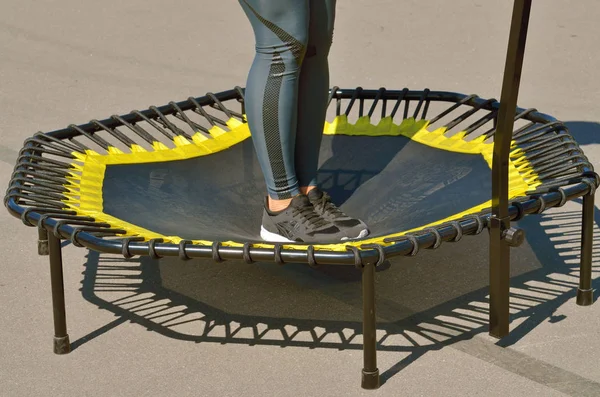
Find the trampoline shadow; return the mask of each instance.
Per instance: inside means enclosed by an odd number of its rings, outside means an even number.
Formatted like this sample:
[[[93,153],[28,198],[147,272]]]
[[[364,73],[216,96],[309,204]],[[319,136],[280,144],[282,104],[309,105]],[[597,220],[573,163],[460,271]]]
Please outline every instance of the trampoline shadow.
[[[73,342],[73,349],[125,322],[132,322],[171,338],[194,342],[336,349],[362,349],[360,273],[352,267],[328,266],[316,269],[294,264],[281,266],[268,263],[247,264],[243,262],[182,261],[165,259],[157,262],[148,258],[130,260],[89,252],[82,287],[82,294],[86,300],[119,316],[116,320]],[[379,272],[377,278],[378,350],[398,353],[399,361],[389,368],[381,368],[384,382],[426,353],[487,332],[488,304],[488,253],[486,234],[467,238],[451,247],[425,252],[414,258],[393,258],[389,268]],[[558,211],[551,211],[539,216],[526,217],[520,224],[527,232],[529,245],[512,251],[511,312],[513,328],[510,335],[496,344],[510,347],[542,322],[557,323],[566,317],[554,314],[560,306],[574,298],[578,281],[580,230],[580,202]],[[594,242],[594,288],[598,290],[600,266],[598,232],[597,227]]]
[[[600,143],[600,122],[580,121],[571,121],[569,122],[565,122],[566,127],[569,129],[569,132],[581,146]]]

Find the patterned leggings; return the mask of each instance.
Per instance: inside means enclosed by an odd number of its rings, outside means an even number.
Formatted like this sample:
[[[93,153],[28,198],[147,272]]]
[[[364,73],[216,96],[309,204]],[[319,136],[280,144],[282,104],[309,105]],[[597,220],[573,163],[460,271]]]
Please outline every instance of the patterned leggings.
[[[246,112],[253,142],[266,183],[269,196],[274,199],[290,198],[300,193],[299,187],[316,185],[319,152],[326,112],[329,84],[328,56],[332,41],[336,0],[239,0],[253,28],[256,44],[256,54],[248,76],[245,95]]]

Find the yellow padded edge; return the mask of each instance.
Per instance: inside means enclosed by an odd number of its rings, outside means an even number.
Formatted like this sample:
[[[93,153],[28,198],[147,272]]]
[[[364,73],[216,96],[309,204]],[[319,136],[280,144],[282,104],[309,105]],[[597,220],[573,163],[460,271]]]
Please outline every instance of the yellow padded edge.
[[[116,148],[109,148],[108,154],[103,155],[90,150],[85,154],[73,153],[76,159],[71,166],[71,173],[65,186],[68,191],[64,203],[79,214],[94,217],[97,221],[109,223],[112,227],[127,230],[125,236],[140,236],[146,239],[162,238],[165,242],[178,243],[182,239],[177,236],[165,236],[103,213],[102,185],[107,165],[144,163],[181,160],[212,154],[226,149],[250,137],[250,132],[247,124],[232,118],[227,123],[228,131],[216,126],[209,130],[212,140],[199,133],[193,135],[191,141],[178,135],[174,140],[175,147],[171,148],[159,142],[153,143],[151,152],[138,145],[132,145],[130,152],[124,152]],[[394,124],[390,117],[383,118],[376,124],[372,124],[368,116],[361,117],[354,123],[350,123],[344,114],[324,124],[324,134],[329,135],[404,136],[414,141],[437,149],[473,155],[481,155],[491,168],[493,152],[493,144],[484,142],[483,137],[468,141],[464,140],[465,133],[460,132],[450,137],[445,136],[446,128],[439,128],[433,131],[428,131],[429,121],[410,118],[403,121],[400,125]],[[511,161],[509,165],[509,194],[511,199],[524,195],[528,191],[539,185],[537,178],[520,148],[511,151]],[[314,249],[324,249],[338,251],[345,251],[348,245],[358,246],[371,243],[390,245],[383,242],[384,238],[400,236],[429,227],[460,219],[466,215],[476,213],[491,207],[491,200],[467,210],[429,224],[413,229],[386,236],[341,244],[315,245]],[[308,246],[290,245],[283,248],[305,250]],[[211,245],[212,241],[194,240],[193,244],[204,245]],[[222,245],[243,247],[239,242],[227,241]],[[273,248],[272,244],[255,244],[256,247]]]

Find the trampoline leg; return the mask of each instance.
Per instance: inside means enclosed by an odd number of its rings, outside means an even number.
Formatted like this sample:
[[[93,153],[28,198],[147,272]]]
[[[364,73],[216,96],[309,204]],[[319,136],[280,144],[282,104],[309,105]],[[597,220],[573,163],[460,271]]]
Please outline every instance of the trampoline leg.
[[[491,246],[490,255],[491,253],[489,274],[490,278],[490,303],[489,334],[494,337],[501,338],[509,334],[510,313],[509,312],[510,288],[510,248],[506,242],[502,239],[502,231],[501,226],[497,225],[490,228]],[[498,219],[492,218],[492,223],[501,223]]]
[[[48,242],[50,262],[51,285],[54,323],[54,354],[66,354],[70,352],[70,344],[69,337],[67,333],[65,304],[63,278],[62,256],[61,247],[61,240],[52,233],[48,233]]]
[[[379,371],[377,367],[376,334],[375,294],[375,264],[369,263],[364,265],[362,276],[363,308],[363,340],[364,366],[362,372],[362,380],[361,385],[363,389],[378,389],[380,385],[380,378]]]
[[[38,229],[38,255],[46,256],[49,255],[48,242],[48,233],[46,229],[42,227],[41,227],[39,228]]]
[[[593,236],[594,214],[594,199],[595,195],[592,193],[583,197],[582,228],[582,234],[580,272],[580,283],[577,293],[576,304],[583,306],[587,306],[593,304],[593,290],[591,286],[592,272],[592,258]]]

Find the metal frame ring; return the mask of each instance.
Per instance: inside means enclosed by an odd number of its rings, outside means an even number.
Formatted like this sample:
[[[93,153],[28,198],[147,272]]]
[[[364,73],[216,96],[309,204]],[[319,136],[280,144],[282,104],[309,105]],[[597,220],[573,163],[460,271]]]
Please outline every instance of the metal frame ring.
[[[83,231],[81,228],[74,228],[74,229],[70,236],[70,240],[74,246],[78,247],[79,248],[83,248],[84,246],[78,240],[78,234]]]
[[[457,234],[457,236],[452,240],[450,241],[456,242],[460,241],[462,239],[463,235],[463,228],[459,221],[455,221],[451,222],[452,227],[456,230]]]
[[[510,204],[514,206],[517,208],[517,216],[512,220],[515,222],[517,222],[521,220],[525,216],[525,212],[523,204],[515,201]]]
[[[181,240],[179,243],[179,250],[178,255],[181,260],[186,261],[191,260],[191,256],[190,258],[185,251],[185,248],[186,244],[192,244],[192,241],[190,240]]]
[[[64,220],[57,220],[52,232],[54,236],[58,239],[62,239],[62,237],[59,230],[61,226],[62,226],[68,223],[68,221]]]
[[[319,267],[319,265],[316,261],[315,256],[315,250],[313,245],[309,245],[307,249],[307,260],[310,267],[315,268]]]
[[[38,230],[45,229],[45,228],[44,224],[47,219],[51,218],[51,215],[49,214],[42,214],[44,215],[40,215],[40,218],[37,225],[38,229]]]
[[[477,229],[475,233],[475,235],[482,233],[482,232],[485,227],[485,225],[483,221],[479,215],[471,215],[466,218],[468,219],[473,219],[477,224]]]
[[[158,255],[156,251],[156,243],[159,242],[159,243],[164,241],[161,237],[156,239],[152,239],[148,241],[148,249],[149,255],[152,259],[157,260],[162,258],[162,256]]]
[[[588,178],[586,178],[582,180],[582,182],[588,185],[590,189],[590,190],[587,194],[587,195],[591,195],[595,194],[596,189],[597,191],[598,186],[596,185],[596,181],[593,181]]]
[[[282,247],[282,245],[280,244],[275,244],[273,250],[274,248],[274,261],[279,265],[284,265],[285,263],[283,260],[281,253]]]
[[[361,245],[361,249],[366,249],[364,248],[370,249],[374,249],[378,251],[378,258],[375,264],[376,268],[380,266],[385,262],[386,258],[386,256],[385,251],[383,246],[379,244],[364,244],[366,245]]]
[[[385,250],[383,246],[379,244],[375,244],[375,249],[379,252],[379,256],[377,261],[375,265],[376,268],[382,265],[386,260],[386,255]]]
[[[593,186],[592,190],[596,190],[600,184],[600,175],[597,173],[593,171],[586,171],[588,172],[584,172],[582,176],[587,179],[584,179],[584,183],[588,178],[592,178],[594,181],[592,185]]]
[[[409,255],[412,256],[416,256],[420,249],[417,237],[416,237],[413,235],[406,235],[406,240],[410,241],[412,246],[412,249]]]
[[[140,237],[127,237],[122,240],[122,256],[127,259],[132,259],[135,255],[131,254],[129,245],[131,242],[138,241],[144,241],[144,238]]]
[[[219,242],[213,242],[212,247],[212,258],[214,261],[219,263],[224,261],[221,257],[218,251],[219,248],[221,243]]]
[[[364,265],[362,261],[362,257],[360,256],[360,252],[358,248],[354,246],[346,246],[346,250],[352,251],[352,252],[354,256],[354,266],[358,269],[363,270],[361,269],[365,266]]]
[[[565,205],[568,200],[565,190],[561,187],[559,187],[558,190],[561,196],[561,200],[558,206],[561,207]]]
[[[443,240],[442,239],[441,235],[437,229],[438,228],[431,227],[433,228],[428,228],[423,230],[425,231],[433,234],[435,238],[435,241],[431,249],[436,249],[441,245]]]
[[[37,225],[32,224],[27,218],[30,213],[33,212],[33,208],[26,208],[21,215],[20,218],[23,224],[28,227],[34,227]]]
[[[249,242],[245,242],[243,246],[243,258],[246,263],[251,264],[255,262],[251,257],[250,252],[251,245]]]
[[[545,211],[546,207],[546,200],[542,197],[544,196],[539,196],[535,199],[540,202],[540,208],[534,213],[538,214],[542,214]]]

